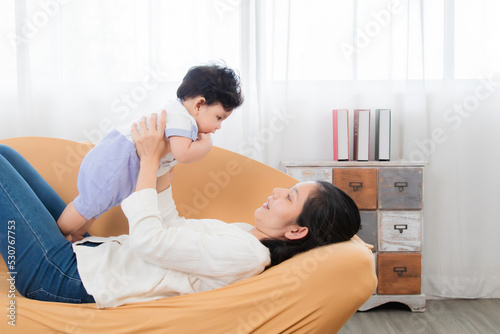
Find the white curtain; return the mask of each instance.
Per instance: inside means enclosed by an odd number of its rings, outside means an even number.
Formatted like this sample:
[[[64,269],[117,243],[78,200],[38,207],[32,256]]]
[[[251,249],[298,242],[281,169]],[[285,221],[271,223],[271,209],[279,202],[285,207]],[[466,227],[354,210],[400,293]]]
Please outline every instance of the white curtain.
[[[393,110],[392,156],[394,160],[424,160],[430,162],[425,170],[425,208],[423,266],[423,291],[429,296],[468,298],[500,297],[500,259],[496,247],[500,229],[497,206],[500,201],[500,178],[497,171],[500,164],[500,67],[500,20],[500,2],[493,0],[361,0],[342,1],[318,0],[209,0],[165,1],[157,0],[5,0],[0,2],[0,139],[18,136],[47,136],[95,142],[111,129],[143,114],[160,109],[167,100],[174,98],[177,87],[189,67],[220,58],[240,72],[246,101],[224,124],[214,138],[215,145],[244,154],[277,168],[282,160],[330,160],[332,156],[331,109],[388,108]]]

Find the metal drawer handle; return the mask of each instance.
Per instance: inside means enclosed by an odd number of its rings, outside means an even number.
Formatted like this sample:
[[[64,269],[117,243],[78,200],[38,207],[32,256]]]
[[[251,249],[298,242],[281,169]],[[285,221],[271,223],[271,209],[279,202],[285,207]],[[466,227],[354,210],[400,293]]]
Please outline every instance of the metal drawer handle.
[[[394,267],[393,270],[393,272],[397,272],[399,276],[402,276],[403,272],[407,272],[407,267]]]
[[[408,225],[406,224],[396,224],[398,225],[394,225],[394,229],[397,230],[399,230],[400,233],[403,233],[403,230],[407,230],[408,229]]]
[[[399,188],[400,193],[401,192],[403,191],[405,187],[408,187],[408,182],[395,182],[394,185],[394,187]]]
[[[355,191],[359,190],[357,189],[363,187],[363,183],[361,182],[349,182],[349,187],[352,187],[354,191]]]

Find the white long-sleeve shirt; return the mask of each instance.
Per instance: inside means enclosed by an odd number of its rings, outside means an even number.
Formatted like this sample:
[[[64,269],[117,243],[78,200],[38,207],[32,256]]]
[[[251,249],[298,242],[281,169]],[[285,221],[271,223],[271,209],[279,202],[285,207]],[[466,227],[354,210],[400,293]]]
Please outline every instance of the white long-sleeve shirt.
[[[214,289],[259,274],[270,262],[269,250],[255,237],[239,224],[230,224],[214,219],[187,219],[178,216],[170,188],[158,194],[153,188],[135,192],[122,202],[122,208],[129,222],[129,234],[116,237],[88,237],[72,245],[77,258],[77,267],[85,288],[94,298],[98,308],[114,307],[128,303],[139,302]],[[103,243],[96,247],[81,245],[87,241]]]

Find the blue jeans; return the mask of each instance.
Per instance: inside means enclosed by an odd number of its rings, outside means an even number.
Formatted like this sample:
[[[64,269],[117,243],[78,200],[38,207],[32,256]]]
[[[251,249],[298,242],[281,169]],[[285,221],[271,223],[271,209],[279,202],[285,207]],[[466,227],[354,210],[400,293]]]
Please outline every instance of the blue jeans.
[[[58,195],[33,167],[17,152],[8,146],[0,145],[0,250],[18,292],[27,298],[45,301],[51,301],[71,303],[94,303],[93,297],[87,293],[83,285],[77,269],[77,261],[70,242],[65,239],[57,225],[57,220],[64,209],[66,205]]]

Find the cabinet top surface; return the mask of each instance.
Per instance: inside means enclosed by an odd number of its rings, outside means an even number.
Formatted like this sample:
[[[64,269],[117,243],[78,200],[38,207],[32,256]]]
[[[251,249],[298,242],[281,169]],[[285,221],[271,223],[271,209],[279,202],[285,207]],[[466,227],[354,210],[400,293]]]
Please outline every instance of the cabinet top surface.
[[[290,160],[288,161],[282,161],[281,164],[284,167],[425,167],[429,163],[426,161],[408,161],[404,160],[390,161],[332,161],[324,160],[318,161]]]

